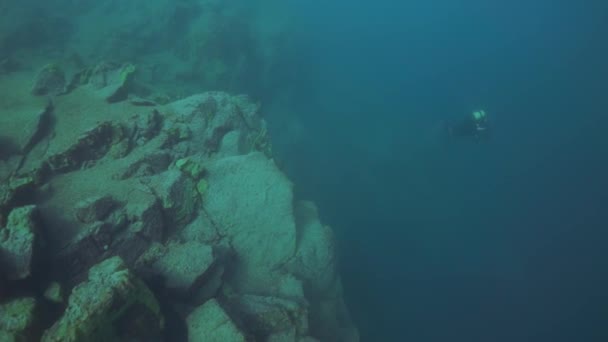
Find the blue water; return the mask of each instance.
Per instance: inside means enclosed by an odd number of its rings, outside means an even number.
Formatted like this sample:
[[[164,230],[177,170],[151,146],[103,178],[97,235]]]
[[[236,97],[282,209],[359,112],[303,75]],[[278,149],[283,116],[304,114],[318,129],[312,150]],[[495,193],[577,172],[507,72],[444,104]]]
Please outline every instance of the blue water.
[[[608,79],[608,3],[600,1],[483,1],[479,0],[375,1],[292,2],[297,11],[298,42],[303,52],[294,62],[301,74],[292,80],[292,108],[305,129],[303,140],[283,152],[286,169],[294,179],[299,195],[318,201],[322,217],[336,229],[346,297],[364,341],[608,341],[608,232],[606,204],[608,200],[608,144],[605,133],[608,122],[606,83]],[[478,108],[487,110],[493,131],[490,141],[451,141],[442,136],[442,122],[464,116]]]
[[[226,1],[226,18],[209,46],[198,42],[211,36],[198,20],[208,14],[195,5],[215,2],[198,0],[133,2],[123,1],[61,1],[0,2],[9,17],[0,29],[18,23],[16,32],[0,31],[0,69],[7,68],[8,48],[29,48],[33,59],[52,60],[74,54],[91,65],[106,59],[137,63],[143,82],[177,97],[212,89],[247,93],[261,102],[271,132],[276,159],[293,180],[298,197],[317,202],[322,220],[334,227],[346,300],[364,341],[455,342],[608,342],[608,93],[608,3],[604,0],[376,0],[292,0]],[[448,139],[444,130],[446,122],[462,119],[476,109],[486,109],[492,132],[489,140]],[[204,59],[218,57],[228,69],[244,68],[218,80],[206,79],[206,72],[219,72]]]

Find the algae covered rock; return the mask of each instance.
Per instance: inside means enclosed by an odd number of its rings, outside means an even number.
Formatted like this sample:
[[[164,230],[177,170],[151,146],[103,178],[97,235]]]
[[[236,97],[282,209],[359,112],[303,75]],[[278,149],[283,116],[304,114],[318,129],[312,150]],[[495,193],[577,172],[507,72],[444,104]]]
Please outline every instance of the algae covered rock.
[[[293,201],[292,184],[270,159],[261,153],[256,152],[242,156],[226,157],[208,165],[208,176],[209,184],[203,205],[210,219],[217,224],[219,234],[228,237],[235,252],[237,261],[233,273],[232,282],[237,291],[257,293],[267,293],[272,290],[283,276],[281,269],[294,256],[296,244],[296,232],[293,214]]]
[[[132,131],[131,136],[132,144],[139,146],[143,145],[156,136],[160,131],[162,125],[163,119],[160,113],[155,110],[142,114],[138,114],[131,118],[131,126],[130,130]]]
[[[169,170],[153,177],[150,186],[154,191],[160,200],[168,223],[172,230],[182,226],[190,222],[196,215],[196,211],[200,201],[194,180],[178,170]]]
[[[113,208],[117,207],[119,205],[112,197],[108,195],[102,196],[95,196],[87,199],[83,201],[77,203],[75,207],[75,215],[78,220],[83,223],[91,223],[102,220],[111,212]]]
[[[147,271],[153,274],[162,276],[165,281],[165,285],[168,289],[181,294],[192,294],[196,289],[204,284],[205,280],[215,261],[215,257],[211,246],[195,241],[188,241],[183,243],[177,242],[171,242],[164,246],[156,246],[151,252],[143,255],[141,259],[149,259],[145,261]]]
[[[203,147],[207,152],[220,153],[225,156],[230,155],[246,154],[255,150],[262,151],[269,157],[271,148],[265,122],[259,114],[259,105],[253,102],[246,96],[234,96],[221,92],[209,92],[207,93],[194,95],[174,102],[167,105],[167,109],[172,112],[182,121],[189,122],[189,128],[193,131],[191,142],[194,146]]]
[[[115,199],[110,193],[121,195],[110,191],[104,195],[92,197],[78,202],[71,216],[66,210],[66,217],[77,219],[80,227],[73,237],[63,240],[59,252],[55,255],[54,262],[58,267],[62,267],[65,276],[71,281],[83,278],[84,273],[92,266],[108,256],[118,255],[129,265],[133,265],[134,261],[146,250],[152,242],[160,240],[163,230],[162,208],[159,201],[153,194],[142,191],[133,191],[128,199],[120,196],[120,201]],[[82,225],[82,218],[92,223]]]
[[[13,341],[26,341],[31,340],[31,332],[30,330],[35,321],[35,314],[36,302],[34,298],[18,298],[7,302],[7,303],[0,304],[0,341],[6,342]]]
[[[57,282],[51,282],[44,292],[44,298],[45,298],[51,302],[56,303],[62,303],[64,299],[63,297],[61,285]]]
[[[85,70],[78,74],[77,81],[72,83],[88,84],[93,87],[99,96],[103,97],[107,102],[111,103],[121,101],[126,99],[128,95],[130,85],[137,67],[129,63],[121,64],[110,62],[100,62],[97,66]]]
[[[206,170],[203,164],[199,161],[198,161],[191,157],[187,157],[189,158],[184,158],[177,160],[175,164],[178,169],[185,173],[189,176],[196,180],[201,178],[205,174]]]
[[[118,92],[125,97],[129,82],[118,82],[123,65],[101,65],[81,75],[82,87],[54,100],[56,107],[53,116],[57,124],[46,148],[38,139],[27,139],[26,144],[35,147],[24,161],[37,160],[45,176],[32,177],[30,172],[17,174],[0,185],[0,221],[7,227],[0,229],[0,239],[23,220],[7,216],[23,197],[41,199],[39,206],[51,264],[47,280],[60,279],[63,289],[56,283],[48,287],[46,305],[58,308],[67,306],[62,317],[45,332],[43,341],[158,341],[162,335],[163,320],[158,304],[152,293],[136,275],[152,281],[155,289],[162,293],[171,322],[188,328],[189,341],[287,341],[306,341],[308,336],[330,341],[355,341],[343,301],[339,280],[335,272],[334,249],[330,228],[320,223],[314,205],[296,201],[295,212],[292,184],[268,155],[269,144],[265,124],[257,112],[258,106],[241,97],[218,92],[202,94],[155,109],[131,106],[127,101],[109,104],[98,94],[109,94],[116,84],[128,85]],[[130,79],[135,69],[126,67],[125,78]],[[38,136],[39,129],[31,129],[29,136]],[[81,113],[95,117],[86,121]],[[79,123],[75,125],[60,125],[66,122]],[[33,252],[34,248],[15,249]]]
[[[177,160],[175,164],[177,168],[196,181],[196,188],[197,192],[201,195],[205,194],[208,187],[208,183],[206,179],[202,178],[206,173],[206,169],[204,165],[199,161],[191,157],[188,157]]]
[[[215,299],[211,299],[204,304],[195,309],[187,318],[188,336],[188,342],[243,342],[248,341],[243,333],[239,329],[219,303]]]
[[[52,153],[48,158],[46,162],[51,171],[59,173],[72,171],[83,166],[83,164],[100,159],[106,155],[112,146],[125,138],[125,133],[122,126],[113,122],[106,121],[98,123],[95,127],[84,132],[80,136],[76,141],[71,141],[69,145],[65,150]]]
[[[0,229],[0,265],[5,272],[9,280],[15,280],[24,279],[31,275],[34,257],[36,242],[37,225],[36,220],[36,207],[32,205],[11,210],[6,227]]]
[[[21,198],[26,198],[34,194],[36,187],[36,179],[29,176],[24,176],[22,177],[11,177],[6,183],[0,183],[0,228],[5,222],[9,213],[16,205],[20,197]]]
[[[64,93],[66,89],[66,80],[64,71],[56,64],[48,64],[42,68],[37,75],[31,91],[33,95],[43,96],[44,95],[58,95]]]
[[[251,295],[239,295],[230,299],[229,303],[232,313],[247,327],[247,331],[257,336],[270,336],[274,334],[290,335],[295,336],[305,336],[308,332],[308,316],[307,303],[286,299],[274,297]]]
[[[89,270],[88,280],[75,287],[68,300],[68,305],[62,317],[50,328],[45,332],[42,338],[42,342],[111,341],[159,341],[164,322],[157,300],[147,286],[128,269],[120,257],[113,257],[96,265]]]
[[[156,151],[155,150],[134,156],[128,160],[128,164],[124,167],[119,167],[112,177],[113,179],[124,180],[130,178],[134,178],[154,175],[166,171],[171,161],[171,155],[166,151]]]

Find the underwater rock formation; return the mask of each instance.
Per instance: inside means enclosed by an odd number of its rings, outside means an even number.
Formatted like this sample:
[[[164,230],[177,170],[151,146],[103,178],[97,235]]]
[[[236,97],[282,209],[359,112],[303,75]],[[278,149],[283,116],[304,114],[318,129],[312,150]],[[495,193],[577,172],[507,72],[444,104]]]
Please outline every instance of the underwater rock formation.
[[[45,110],[52,123],[34,124],[25,138],[0,126],[0,136],[14,135],[16,141],[29,141],[5,160],[0,158],[0,238],[0,252],[10,251],[11,259],[0,253],[7,265],[0,270],[0,300],[16,300],[16,288],[30,289],[20,294],[35,298],[44,306],[55,309],[33,314],[41,323],[24,331],[45,341],[147,340],[159,341],[358,341],[357,331],[349,317],[336,267],[332,230],[320,222],[314,203],[294,199],[293,185],[273,161],[270,140],[258,106],[245,96],[235,96],[222,92],[206,92],[161,105],[143,97],[134,102],[125,93],[111,101],[94,86],[92,73],[86,82],[77,83],[68,92],[54,97]],[[24,84],[9,96],[38,101]],[[36,268],[38,252],[48,267]],[[27,111],[33,124],[40,111]],[[45,248],[38,249],[35,240],[44,237]],[[14,114],[9,106],[3,114],[4,120]],[[27,77],[16,72],[12,77]]]
[[[30,297],[13,299],[5,303],[0,304],[0,341],[28,341],[33,339],[32,328],[35,323],[36,317],[35,311],[36,309],[36,300]]]
[[[157,300],[147,286],[130,271],[120,257],[112,257],[92,267],[88,273],[88,280],[76,286],[69,297],[67,307],[61,318],[43,334],[41,341],[46,342],[59,342],[137,340],[159,341],[164,325],[164,320]]]
[[[32,94],[40,96],[45,95],[57,95],[62,94],[65,90],[66,84],[65,73],[60,68],[60,67],[54,64],[48,64],[42,68],[36,76],[32,90]]]
[[[216,341],[219,342],[224,341],[245,342],[246,338],[215,298],[211,299],[204,304],[198,307],[189,314],[187,318],[188,332],[188,342]]]
[[[0,227],[0,267],[4,270],[4,274],[8,280],[20,280],[29,277],[32,273],[32,268],[36,251],[38,236],[37,212],[34,205],[30,205],[23,207],[13,209],[9,215],[6,227]]]

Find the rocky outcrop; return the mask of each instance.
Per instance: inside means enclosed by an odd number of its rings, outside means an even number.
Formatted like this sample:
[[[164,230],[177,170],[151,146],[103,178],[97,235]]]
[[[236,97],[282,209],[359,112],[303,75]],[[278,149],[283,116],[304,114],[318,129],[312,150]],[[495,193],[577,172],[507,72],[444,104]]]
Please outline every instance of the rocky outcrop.
[[[104,261],[90,269],[87,281],[74,288],[68,300],[68,305],[62,317],[50,328],[45,332],[42,338],[42,342],[99,341],[137,340],[154,341],[160,341],[164,323],[164,319],[160,311],[159,305],[153,294],[144,283],[133,274],[119,257],[114,257]]]
[[[307,201],[301,201],[296,203],[295,208],[295,215],[298,239],[298,245],[294,258],[291,260],[289,268],[298,278],[304,280],[307,285],[309,293],[315,296],[322,296],[328,293],[328,291],[336,281],[336,254],[334,243],[333,233],[330,227],[322,224],[319,220],[318,212],[314,203]]]
[[[292,204],[293,199],[292,186],[288,179],[279,171],[275,164],[261,153],[256,152],[246,155],[222,158],[208,165],[208,174],[209,187],[203,201],[203,206],[210,219],[219,227],[219,233],[229,239],[238,260],[234,268],[232,283],[238,291],[256,293],[270,293],[285,273],[284,267],[295,253],[296,235]]]
[[[167,110],[176,114],[174,120],[189,122],[189,128],[197,134],[192,134],[191,144],[203,147],[206,152],[225,152],[219,155],[233,155],[244,154],[255,150],[265,152],[268,157],[271,153],[271,146],[265,123],[258,114],[259,106],[249,101],[246,96],[240,96],[232,97],[225,93],[217,92],[210,92],[205,94],[194,95],[167,105]]]
[[[273,335],[299,336],[306,336],[308,333],[308,312],[306,303],[299,302],[292,300],[274,297],[251,295],[237,295],[228,301],[232,313],[243,325],[247,327],[248,331],[259,340],[264,340]]]
[[[32,90],[32,94],[40,96],[43,95],[59,95],[65,92],[66,82],[65,73],[58,65],[54,64],[48,64],[41,69],[35,79],[34,84]]]
[[[69,172],[81,167],[87,163],[100,159],[106,155],[110,150],[110,148],[123,139],[124,133],[122,126],[114,124],[110,122],[101,122],[93,128],[82,133],[75,143],[71,144],[68,148],[55,154],[49,156],[46,163],[52,172],[57,173]]]
[[[98,221],[104,220],[115,207],[121,206],[110,195],[106,195],[104,196],[97,196],[89,198],[76,204],[74,213],[76,218],[79,222],[89,224]]]
[[[333,235],[331,228],[320,223],[317,209],[314,203],[307,201],[299,201],[295,207],[295,213],[298,236],[298,244],[296,253],[289,266],[294,275],[303,280],[307,295],[311,305],[309,309],[311,313],[310,326],[311,331],[323,341],[349,341],[358,340],[358,335],[353,325],[347,308],[343,300],[342,286],[336,270],[336,254]]]
[[[32,205],[24,207],[13,209],[9,215],[6,227],[0,227],[0,264],[2,271],[9,280],[20,280],[28,277],[32,274],[32,270],[37,244],[38,234],[37,214],[36,207]]]
[[[31,329],[35,322],[36,318],[35,314],[36,306],[36,302],[34,298],[18,298],[5,303],[0,304],[0,341],[12,342],[25,341],[29,341],[34,339]]]
[[[193,219],[196,215],[200,200],[200,196],[196,189],[196,185],[192,179],[182,172],[176,169],[172,169],[150,178],[150,182],[148,185],[153,192],[159,199],[164,212],[168,229],[175,230],[182,227]]]
[[[244,342],[249,340],[245,335],[236,325],[230,317],[215,299],[211,299],[204,304],[198,307],[187,316],[188,338],[188,342],[222,342],[226,341],[237,342]]]
[[[151,247],[146,254],[141,257],[139,268],[145,269],[145,273],[161,276],[167,289],[177,294],[190,296],[190,300],[198,289],[205,284],[208,284],[209,277],[216,263],[216,257],[212,247],[208,245],[195,241],[191,241],[181,242],[173,241],[164,245],[159,244]]]
[[[131,68],[112,64],[87,69],[76,83],[70,83],[69,91],[55,98],[51,110],[53,124],[44,129],[34,128],[16,154],[1,162],[9,170],[0,181],[0,257],[4,266],[0,276],[12,287],[37,275],[37,294],[43,304],[56,309],[60,314],[45,313],[44,321],[55,323],[44,332],[43,341],[163,340],[164,315],[169,323],[167,336],[185,336],[191,341],[346,341],[359,340],[342,299],[341,285],[336,266],[332,229],[320,222],[314,203],[294,200],[293,185],[274,163],[265,124],[258,113],[259,107],[246,97],[217,92],[199,94],[161,106],[146,102],[146,106],[133,105],[134,101],[120,101],[129,90],[121,80],[121,69],[131,75]],[[51,266],[37,274],[32,261],[40,250]],[[38,250],[36,240],[44,235],[47,248]],[[64,295],[69,295],[66,309],[62,310]],[[0,137],[7,134],[0,125]]]
[[[69,86],[69,91],[79,86],[87,86],[91,88],[96,95],[110,103],[125,100],[128,95],[129,86],[136,69],[134,65],[129,63],[122,65],[111,62],[102,62],[95,66],[82,70],[75,74]]]

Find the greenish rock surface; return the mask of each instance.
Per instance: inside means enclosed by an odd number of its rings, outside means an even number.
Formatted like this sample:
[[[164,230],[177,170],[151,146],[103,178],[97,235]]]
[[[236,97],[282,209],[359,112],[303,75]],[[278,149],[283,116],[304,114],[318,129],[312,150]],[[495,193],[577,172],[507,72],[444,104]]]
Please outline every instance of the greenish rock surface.
[[[253,295],[238,295],[229,299],[229,304],[234,314],[246,325],[248,330],[257,336],[268,336],[274,333],[286,333],[293,332],[293,336],[306,336],[308,333],[308,311],[305,305],[296,301],[282,298]]]
[[[131,340],[158,341],[164,326],[164,322],[158,302],[146,285],[129,270],[120,257],[112,257],[92,267],[89,271],[88,280],[75,287],[68,300],[68,305],[62,317],[50,328],[45,332],[42,338],[42,342],[113,341],[124,341]],[[121,327],[129,326],[128,331],[124,331]]]
[[[193,179],[185,175],[181,172],[177,170],[170,170],[154,177],[150,185],[160,200],[165,212],[165,216],[174,228],[181,227],[191,221],[196,215],[196,211],[200,201],[200,197],[198,193]]]
[[[34,84],[32,88],[32,94],[37,96],[48,95],[57,95],[61,94],[65,92],[66,84],[66,80],[64,71],[56,64],[47,64],[40,70],[34,81]]]
[[[187,318],[188,338],[188,342],[242,342],[249,341],[245,336],[238,328],[227,313],[215,299],[211,299],[204,304],[195,309]]]
[[[267,159],[265,155],[259,152],[254,152],[246,155],[223,158],[208,165],[209,174],[207,178],[209,182],[203,205],[211,220],[217,224],[219,234],[229,238],[238,260],[234,268],[232,280],[237,291],[247,293],[273,293],[285,274],[281,270],[294,255],[296,248],[296,230],[293,213],[293,199],[292,184],[271,160]]]
[[[78,221],[85,223],[91,223],[102,220],[116,207],[119,205],[112,197],[108,195],[102,196],[95,196],[79,202],[75,206],[75,215]]]
[[[206,180],[202,179],[197,182],[197,190],[200,195],[204,195],[208,188],[208,184]]]
[[[318,211],[316,206],[313,202],[307,201],[300,201],[295,204],[295,212],[296,224],[298,232],[298,244],[295,256],[290,262],[290,270],[300,279],[304,280],[312,295],[319,296],[326,294],[336,280],[336,254],[333,233],[330,227],[322,224],[319,220]]]
[[[161,336],[162,318],[153,296],[132,272],[155,282],[154,290],[165,295],[169,309],[166,314],[188,326],[190,340],[237,340],[308,341],[313,336],[324,341],[357,341],[356,330],[348,317],[334,263],[330,228],[321,224],[316,211],[294,199],[291,183],[268,155],[266,124],[258,112],[260,106],[246,97],[217,92],[199,94],[162,106],[148,107],[134,106],[131,101],[107,102],[101,94],[110,89],[112,79],[131,78],[135,71],[128,67],[120,75],[121,64],[93,67],[71,91],[55,98],[53,104],[53,134],[46,134],[42,140],[27,138],[37,134],[36,124],[30,125],[22,140],[8,137],[32,146],[24,156],[10,153],[0,164],[0,220],[7,227],[8,215],[21,198],[36,198],[45,235],[51,264],[49,279],[60,279],[65,289],[75,288],[69,298],[61,300],[61,289],[54,283],[46,293],[50,301],[67,305],[66,311],[45,334],[45,341],[155,341]],[[0,138],[18,115],[10,109],[5,120],[0,119]],[[188,313],[199,310],[202,303],[207,306],[205,319],[196,323]],[[27,84],[28,103],[39,98],[29,95],[31,74]],[[135,335],[125,336],[127,330]]]
[[[32,205],[12,210],[8,217],[8,221],[6,227],[0,229],[0,264],[9,280],[15,280],[24,279],[31,275],[33,261],[35,250],[37,228],[36,219],[36,207]]]
[[[50,168],[52,172],[65,172],[72,171],[86,163],[101,158],[106,155],[112,146],[118,142],[125,136],[121,126],[107,121],[99,123],[94,127],[84,132],[78,137],[76,141],[71,141],[67,148],[49,156],[46,163]]]
[[[98,95],[110,103],[121,101],[127,98],[130,84],[137,68],[131,63],[127,63],[122,65],[114,62],[102,62],[94,67],[82,70],[70,84],[70,88],[74,88],[80,84],[87,84],[94,88]]]
[[[57,282],[52,282],[47,288],[44,293],[44,297],[48,300],[55,303],[62,303],[64,299],[63,297],[61,284]]]
[[[196,180],[200,179],[202,177],[206,170],[202,163],[189,157],[177,160],[175,164],[178,169],[185,173],[189,176]]]
[[[211,246],[195,241],[188,241],[182,243],[173,241],[164,246],[160,246],[151,253],[147,255],[142,256],[143,259],[151,259],[144,262],[148,271],[154,274],[162,276],[165,280],[165,285],[168,289],[179,292],[183,294],[190,293],[195,290],[197,286],[201,286],[203,278],[209,270],[215,261],[213,250]]]
[[[0,341],[5,342],[16,341],[27,341],[31,340],[31,332],[29,331],[35,320],[35,314],[36,302],[34,298],[19,298],[0,305]]]

